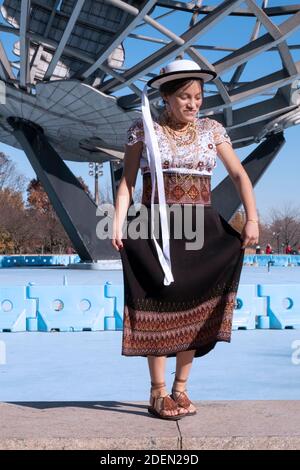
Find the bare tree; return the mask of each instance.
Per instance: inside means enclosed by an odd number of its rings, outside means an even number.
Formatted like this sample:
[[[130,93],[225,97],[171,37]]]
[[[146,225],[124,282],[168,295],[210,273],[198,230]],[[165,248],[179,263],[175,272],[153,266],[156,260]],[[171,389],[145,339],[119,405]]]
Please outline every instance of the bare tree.
[[[282,247],[283,248],[289,245],[296,250],[300,244],[300,211],[298,207],[294,207],[292,203],[286,202],[282,209],[272,208],[270,214],[270,219],[267,228],[268,234],[270,239],[272,239],[276,247],[276,251],[280,252]]]
[[[106,183],[102,190],[100,190],[100,204],[111,204],[113,203],[112,200],[111,190],[108,182],[106,180]]]
[[[8,156],[1,152],[0,153],[0,190],[10,187],[9,188],[15,191],[24,191],[27,180],[27,178],[19,174],[16,167],[15,163],[10,160]]]
[[[140,203],[142,199],[142,189],[135,189],[133,196],[133,202],[136,203]]]

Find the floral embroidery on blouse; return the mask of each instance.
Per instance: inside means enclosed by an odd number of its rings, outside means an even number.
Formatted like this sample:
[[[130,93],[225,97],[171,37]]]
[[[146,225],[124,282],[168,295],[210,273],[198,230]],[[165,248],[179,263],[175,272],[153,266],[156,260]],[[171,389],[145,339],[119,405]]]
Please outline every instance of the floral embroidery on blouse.
[[[178,147],[177,154],[173,156],[173,151],[168,140],[159,124],[154,120],[153,122],[157,137],[162,159],[162,167],[163,171],[173,171],[180,170],[181,172],[190,173],[211,175],[213,170],[217,165],[217,151],[216,146],[222,142],[226,142],[232,145],[231,139],[223,125],[214,119],[205,117],[197,119],[197,126],[198,130],[196,140],[191,144]],[[143,119],[141,117],[133,121],[127,132],[127,144],[132,145],[139,141],[144,141]],[[148,163],[145,145],[143,145],[140,162],[141,173],[151,172]]]

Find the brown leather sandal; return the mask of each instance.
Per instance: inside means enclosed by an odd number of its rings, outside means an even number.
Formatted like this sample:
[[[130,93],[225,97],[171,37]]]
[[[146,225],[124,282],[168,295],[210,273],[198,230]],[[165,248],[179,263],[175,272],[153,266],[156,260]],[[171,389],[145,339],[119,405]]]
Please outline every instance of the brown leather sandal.
[[[174,384],[173,384],[171,396],[174,401],[176,402],[179,407],[188,410],[191,404],[194,406],[192,402],[188,397],[186,393],[187,391],[186,389],[182,391],[181,390],[177,390],[174,388]],[[196,409],[195,411],[187,411],[186,416],[192,416],[197,414],[197,413]],[[187,379],[183,380],[179,379],[175,376],[174,382],[185,383],[187,382]]]
[[[160,396],[162,395],[156,397],[151,394],[150,399],[150,405],[148,408],[148,412],[158,418],[163,419],[169,420],[176,421],[183,418],[187,414],[186,411],[179,413],[180,407],[172,398],[170,395]],[[165,387],[165,383],[156,383],[151,382],[151,391],[157,389],[161,389]],[[163,414],[167,411],[176,411],[179,412],[175,415]]]

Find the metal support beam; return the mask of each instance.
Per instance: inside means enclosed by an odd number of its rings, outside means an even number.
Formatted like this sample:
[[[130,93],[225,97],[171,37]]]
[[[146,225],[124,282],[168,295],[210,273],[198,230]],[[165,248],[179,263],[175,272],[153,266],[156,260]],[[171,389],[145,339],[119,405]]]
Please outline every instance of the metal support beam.
[[[260,23],[263,24],[275,40],[277,39],[281,40],[282,36],[281,32],[278,26],[273,23],[263,10],[263,9],[259,8],[253,0],[245,0],[249,8],[257,17]],[[295,69],[294,62],[288,47],[286,41],[282,41],[277,45],[283,64],[290,75],[292,75],[295,73]]]
[[[35,75],[37,71],[39,62],[44,49],[44,46],[40,44],[36,50],[31,62],[31,68],[30,73],[31,79],[31,83],[35,83]],[[56,0],[47,23],[44,33],[44,37],[47,38],[49,34],[55,15],[57,8],[60,2],[60,0]]]
[[[27,32],[28,24],[30,16],[30,0],[22,0],[21,3],[20,26],[20,86],[25,89],[30,80],[29,67],[29,41],[27,37]]]
[[[300,11],[293,16],[279,25],[281,36],[276,39],[274,39],[270,33],[267,33],[248,44],[240,48],[236,51],[222,59],[214,63],[215,68],[218,74],[220,74],[235,66],[239,65],[264,52],[274,46],[284,41],[296,30],[300,27]]]
[[[238,65],[232,76],[228,90],[229,90],[233,89],[240,80],[240,76],[241,77],[243,72],[247,65],[247,61],[242,64]],[[251,42],[259,37],[259,35],[262,23],[258,16],[257,17],[256,22],[253,29],[252,33],[249,39],[249,42]],[[262,10],[268,6],[268,1],[270,0],[262,0],[261,12]],[[251,9],[248,5],[248,7],[251,12]],[[268,20],[270,19],[267,16]]]
[[[157,2],[157,5],[175,10],[179,10],[188,12],[192,13],[197,12],[200,14],[208,14],[213,11],[214,7],[209,6],[205,6],[198,8],[193,5],[189,2],[189,3],[182,2],[174,0],[163,0]],[[296,4],[292,5],[286,5],[264,8],[264,12],[269,16],[279,16],[292,14],[297,13],[300,9],[300,4]],[[236,16],[253,17],[254,14],[248,10],[243,8],[237,8],[229,14],[232,16]]]
[[[125,84],[128,85],[143,75],[151,71],[156,67],[166,62],[176,54],[183,52],[195,42],[201,35],[206,33],[208,29],[219,22],[238,6],[243,0],[226,0],[216,7],[215,7],[211,14],[201,20],[190,28],[180,37],[182,44],[178,45],[175,41],[171,41],[170,43],[131,68],[122,75],[122,79],[126,78]],[[124,84],[121,85],[117,79],[110,79],[99,90],[103,92],[111,92],[123,87]]]
[[[228,91],[219,77],[214,78],[214,83],[219,91],[219,95],[223,102],[227,105],[225,109],[230,113],[227,120],[227,125],[231,125],[232,118],[231,117],[232,112],[230,110],[231,104],[231,100]],[[201,68],[210,70],[215,71],[214,66],[203,56],[196,50],[191,46],[187,51],[192,60],[193,60],[199,64]]]
[[[289,76],[284,69],[270,74],[248,83],[242,84],[239,81],[239,86],[230,91],[230,96],[231,103],[237,104],[256,95],[265,93],[273,88],[279,88],[291,83],[298,78],[300,71],[300,61],[295,63],[295,65],[297,72],[293,77]],[[220,98],[219,93],[213,96],[205,97],[201,108],[201,112],[217,112],[221,109],[224,111],[228,105]],[[128,95],[118,98],[118,105],[126,109],[132,109],[140,104],[138,99],[133,95]],[[159,92],[155,90],[148,93],[149,101],[151,102],[159,98]]]
[[[57,12],[57,9],[60,3],[60,0],[56,0],[56,1],[53,7],[44,32],[44,36],[47,37],[48,37],[49,33],[53,23],[53,21]]]
[[[143,1],[140,11],[136,8],[129,5],[125,4],[129,9],[129,13],[135,13],[135,18],[127,24],[125,28],[118,34],[116,38],[114,37],[111,42],[104,47],[105,50],[100,55],[92,66],[87,68],[85,71],[80,72],[80,78],[85,79],[88,77],[107,60],[109,56],[121,43],[133,29],[137,26],[140,21],[153,6],[156,2],[156,0],[152,0],[148,1]],[[122,7],[118,4],[114,6]],[[112,2],[106,1],[107,4]],[[120,2],[122,4],[126,2]]]
[[[119,255],[112,246],[109,236],[103,240],[99,239],[96,234],[96,227],[102,218],[96,215],[97,207],[93,200],[86,193],[76,177],[49,143],[41,128],[30,122],[20,118],[14,118],[12,117],[7,120],[14,130],[14,135],[24,150],[36,174],[48,196],[51,203],[73,245],[80,257],[82,261],[93,261],[109,259],[119,259]]]
[[[85,0],[77,0],[77,2],[69,20],[63,34],[59,44],[52,59],[46,72],[43,80],[49,80],[51,77],[60,58],[68,41],[82,8],[84,4]]]
[[[284,145],[285,139],[282,132],[271,135],[254,150],[242,163],[251,181],[254,187],[258,181]],[[229,175],[212,191],[212,203],[217,209],[220,214],[228,221],[234,214],[241,204],[240,197],[232,180]]]
[[[38,1],[40,0],[31,0],[33,5],[37,5],[39,8],[38,10],[42,12],[44,11],[49,13],[49,11],[51,15],[54,7],[51,5],[47,5],[44,0]],[[114,34],[116,33],[115,29],[109,28],[103,25],[99,26],[98,26],[94,24],[92,26],[93,30],[98,32],[99,33],[103,33]],[[56,9],[55,13],[55,17],[59,22],[62,21],[67,22],[70,18],[69,14],[64,12],[59,9]],[[91,24],[83,18],[78,18],[77,22],[78,26],[79,26],[83,28],[89,27],[88,28],[92,25]],[[59,3],[63,0],[59,0],[59,2],[57,3]]]
[[[0,41],[0,78],[5,81],[8,80],[15,80],[16,78],[13,73],[10,62],[9,61],[6,54],[5,50],[3,46],[2,41]]]

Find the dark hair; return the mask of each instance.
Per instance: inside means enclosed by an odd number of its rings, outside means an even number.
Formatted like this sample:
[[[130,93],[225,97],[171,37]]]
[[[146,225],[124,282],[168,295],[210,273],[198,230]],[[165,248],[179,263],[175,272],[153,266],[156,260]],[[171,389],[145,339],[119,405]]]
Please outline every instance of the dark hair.
[[[178,90],[186,85],[190,84],[194,81],[196,80],[200,82],[202,95],[203,95],[204,89],[204,80],[201,78],[178,78],[180,79],[175,79],[162,84],[159,88],[159,92],[168,95],[175,93]]]

